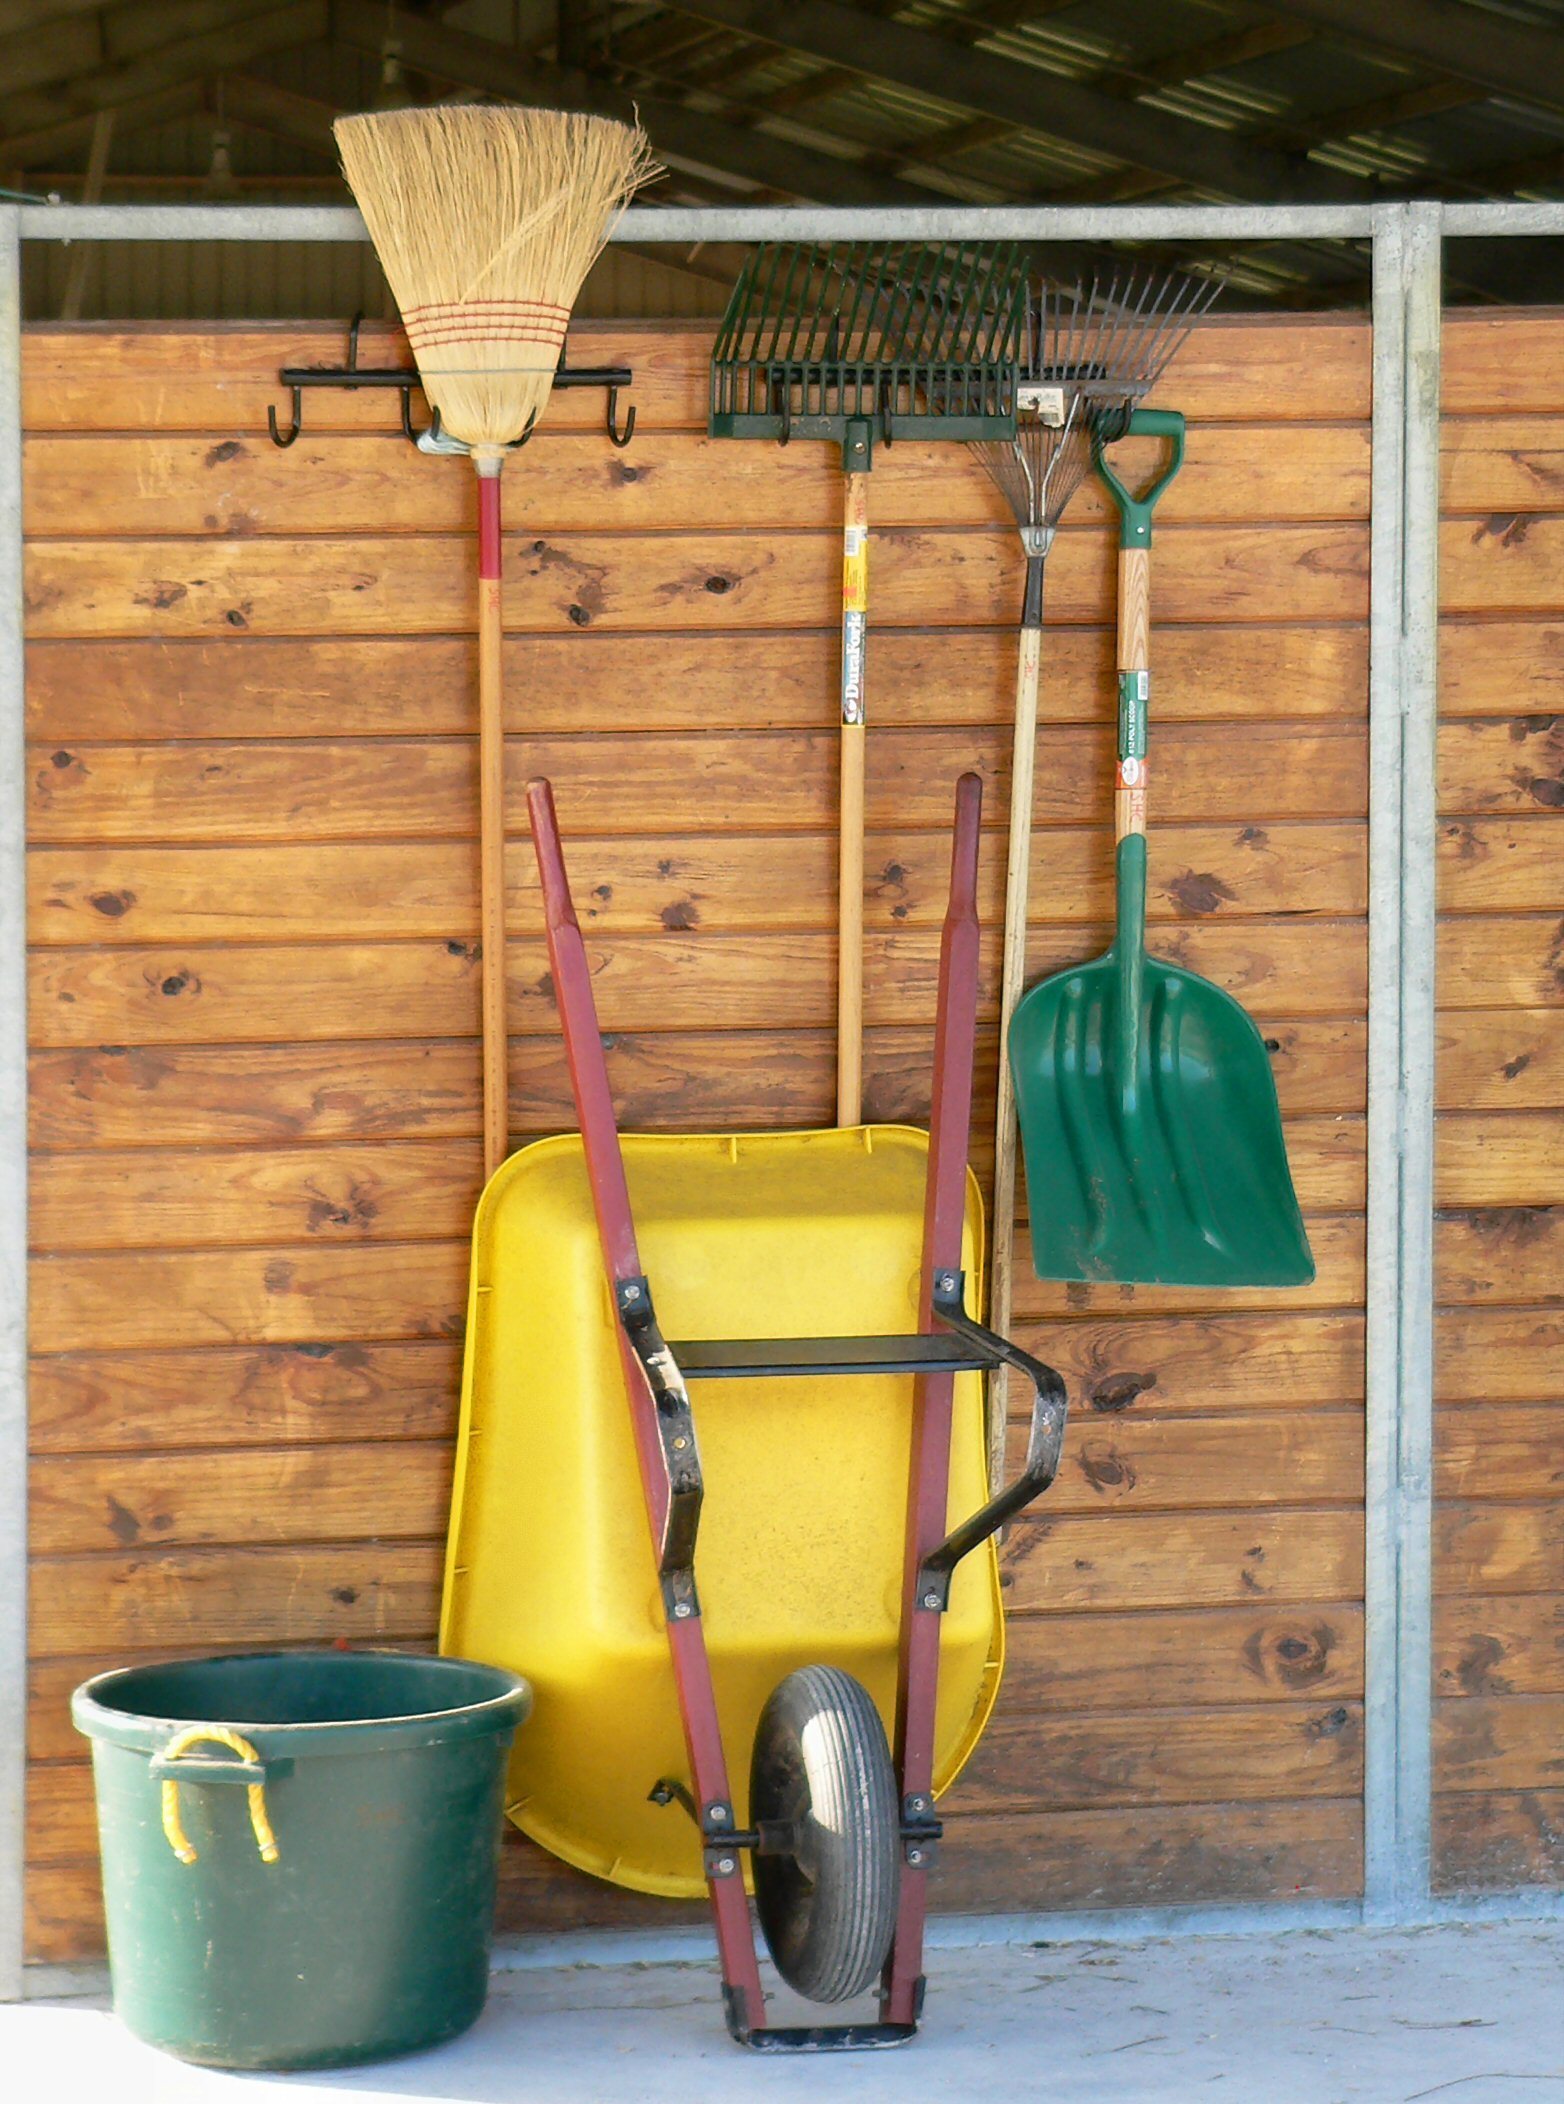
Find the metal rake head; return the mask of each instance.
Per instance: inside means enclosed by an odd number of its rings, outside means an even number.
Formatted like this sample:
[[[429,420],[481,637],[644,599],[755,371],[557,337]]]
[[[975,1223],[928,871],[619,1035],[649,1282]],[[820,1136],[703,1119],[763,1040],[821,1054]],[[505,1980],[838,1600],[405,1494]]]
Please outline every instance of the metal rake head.
[[[1130,412],[1150,389],[1220,290],[1220,282],[1131,269],[1069,288],[1041,279],[1030,290],[1017,396],[1015,437],[971,446],[1010,506],[1029,554],[1045,553],[1053,531],[1090,467],[1094,440],[1120,437]]]
[[[1082,394],[1069,391],[1061,422],[1027,404],[1028,385],[1023,381],[1015,435],[1012,439],[976,443],[971,447],[1012,509],[1028,554],[1045,552],[1052,533],[1091,465],[1094,421]]]
[[[1082,396],[1103,437],[1119,436],[1129,413],[1151,389],[1221,290],[1221,281],[1130,267],[1073,287],[1037,286],[1029,303],[1027,348],[1022,383],[1049,384]]]

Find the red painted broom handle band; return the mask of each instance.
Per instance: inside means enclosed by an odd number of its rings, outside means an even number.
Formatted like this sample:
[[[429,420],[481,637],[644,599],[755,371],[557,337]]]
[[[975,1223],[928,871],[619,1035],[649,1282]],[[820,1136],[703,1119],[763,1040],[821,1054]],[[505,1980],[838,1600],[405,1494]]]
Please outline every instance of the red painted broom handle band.
[[[535,779],[527,785],[527,803],[544,899],[547,936],[553,982],[605,1264],[615,1280],[639,1277],[641,1269],[624,1167],[591,980],[591,971],[573,904],[559,836],[551,785],[546,779]]]

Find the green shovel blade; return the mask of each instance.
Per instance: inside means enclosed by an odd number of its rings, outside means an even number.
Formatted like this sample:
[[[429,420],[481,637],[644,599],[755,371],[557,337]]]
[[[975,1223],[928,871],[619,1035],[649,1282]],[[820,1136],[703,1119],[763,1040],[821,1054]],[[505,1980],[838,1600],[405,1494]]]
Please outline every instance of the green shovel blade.
[[[1022,998],[1011,1024],[1009,1048],[1025,1162],[1034,1266],[1040,1278],[1226,1288],[1303,1285],[1315,1270],[1287,1163],[1275,1086],[1265,1046],[1252,1020],[1232,997],[1208,980],[1144,952],[1145,841],[1132,836],[1118,850],[1119,919],[1116,941],[1100,958],[1042,980]]]

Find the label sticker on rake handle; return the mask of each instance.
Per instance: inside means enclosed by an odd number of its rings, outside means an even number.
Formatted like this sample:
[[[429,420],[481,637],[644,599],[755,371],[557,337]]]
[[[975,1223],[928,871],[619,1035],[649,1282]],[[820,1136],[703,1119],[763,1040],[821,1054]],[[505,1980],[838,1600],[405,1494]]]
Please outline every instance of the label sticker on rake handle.
[[[845,612],[842,639],[841,695],[841,719],[844,724],[858,724],[864,722],[864,692],[866,617],[863,611],[850,609]]]
[[[868,542],[867,525],[849,520],[843,532],[843,622],[841,692],[841,719],[844,724],[858,724],[864,722],[864,688],[868,582],[867,578]]]
[[[843,602],[845,611],[863,613],[867,611],[867,530],[861,527],[850,526],[844,530],[843,551]]]

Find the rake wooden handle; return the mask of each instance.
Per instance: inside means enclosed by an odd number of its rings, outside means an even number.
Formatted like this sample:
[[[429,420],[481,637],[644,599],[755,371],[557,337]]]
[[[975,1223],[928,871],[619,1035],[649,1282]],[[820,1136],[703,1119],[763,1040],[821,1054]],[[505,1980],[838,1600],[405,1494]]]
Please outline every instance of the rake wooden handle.
[[[857,1125],[862,1118],[864,821],[865,783],[865,645],[867,609],[868,476],[863,472],[849,472],[845,478],[844,515],[838,886],[839,890],[837,1124],[844,1127]]]
[[[500,461],[478,463],[479,528],[478,635],[479,677],[479,827],[483,1136],[485,1181],[493,1174],[508,1153],[508,1055],[506,977],[504,733],[502,674],[503,630],[501,560]]]
[[[864,929],[863,925],[865,772],[865,730],[861,723],[842,728],[840,760],[840,827],[839,856],[840,925],[838,969],[837,1124],[844,1127],[858,1125],[862,1115]]]
[[[1008,1033],[1025,979],[1031,844],[1041,640],[1041,626],[1024,625],[1019,636],[1012,756],[997,1080],[996,1139],[988,1325],[997,1335],[1008,1336],[1012,1297],[1018,1131],[1012,1073],[1008,1053]],[[990,1375],[988,1428],[990,1484],[996,1489],[1004,1480],[1007,1371],[1001,1366]]]

